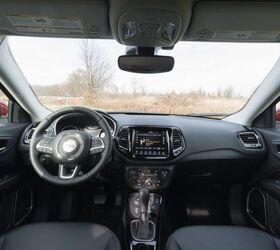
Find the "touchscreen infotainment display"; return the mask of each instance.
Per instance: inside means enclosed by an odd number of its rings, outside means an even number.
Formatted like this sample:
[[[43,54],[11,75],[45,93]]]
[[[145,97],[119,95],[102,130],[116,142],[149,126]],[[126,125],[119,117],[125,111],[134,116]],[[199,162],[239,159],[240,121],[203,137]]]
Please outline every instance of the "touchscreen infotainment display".
[[[168,142],[167,133],[166,129],[156,128],[137,128],[133,131],[135,131],[134,150],[134,156],[137,157],[154,157],[158,158],[167,157],[168,155]]]

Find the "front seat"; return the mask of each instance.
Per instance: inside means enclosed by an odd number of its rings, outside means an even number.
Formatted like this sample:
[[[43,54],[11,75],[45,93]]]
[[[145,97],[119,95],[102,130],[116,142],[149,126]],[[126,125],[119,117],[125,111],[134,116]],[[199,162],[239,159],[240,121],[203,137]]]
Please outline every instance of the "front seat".
[[[169,238],[167,245],[167,250],[280,250],[280,239],[274,237],[265,232],[258,230],[250,228],[233,226],[191,226],[182,228],[174,232]]]
[[[19,227],[5,234],[0,237],[0,249],[3,250],[121,250],[120,244],[117,238],[110,230],[103,226],[95,224],[81,223],[36,223]]]

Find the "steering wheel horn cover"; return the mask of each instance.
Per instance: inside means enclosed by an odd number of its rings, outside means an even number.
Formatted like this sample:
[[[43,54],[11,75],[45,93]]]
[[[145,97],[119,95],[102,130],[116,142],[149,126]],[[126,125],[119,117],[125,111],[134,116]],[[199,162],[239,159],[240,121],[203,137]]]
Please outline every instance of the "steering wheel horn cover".
[[[89,134],[85,132],[81,131],[71,130],[60,132],[53,142],[53,149],[52,154],[53,160],[59,164],[68,165],[76,165],[82,163],[82,161],[86,159],[89,153],[91,145],[91,138]]]
[[[87,108],[81,107],[68,107],[54,112],[44,119],[36,128],[32,137],[30,145],[30,157],[33,168],[40,177],[53,184],[66,186],[78,184],[84,182],[98,174],[106,164],[110,158],[112,151],[112,135],[108,124],[104,118],[97,112]],[[63,131],[53,140],[51,153],[54,161],[58,163],[58,175],[53,175],[48,172],[40,161],[40,153],[38,149],[38,145],[42,139],[45,131],[55,120],[64,115],[71,114],[80,113],[86,115],[96,122],[96,123],[104,132],[106,136],[102,138],[91,138],[90,134],[84,131]],[[86,173],[78,174],[79,168],[71,178],[61,178],[60,174],[64,171],[64,167],[70,166],[74,167],[74,170],[89,156],[96,153],[100,154],[100,159],[94,167]]]

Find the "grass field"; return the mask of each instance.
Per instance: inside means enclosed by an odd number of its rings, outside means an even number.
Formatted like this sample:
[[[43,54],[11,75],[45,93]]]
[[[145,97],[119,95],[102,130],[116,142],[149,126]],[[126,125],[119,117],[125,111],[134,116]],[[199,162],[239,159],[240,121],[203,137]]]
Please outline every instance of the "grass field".
[[[106,111],[135,111],[150,112],[172,114],[208,113],[218,113],[227,114],[235,112],[239,110],[244,106],[246,99],[242,98],[236,98],[214,97],[184,94],[147,95],[119,94],[102,94],[97,97],[92,99],[83,97],[66,97],[44,96],[39,96],[39,100],[47,107],[52,110],[56,110],[63,107],[70,106],[83,106]]]

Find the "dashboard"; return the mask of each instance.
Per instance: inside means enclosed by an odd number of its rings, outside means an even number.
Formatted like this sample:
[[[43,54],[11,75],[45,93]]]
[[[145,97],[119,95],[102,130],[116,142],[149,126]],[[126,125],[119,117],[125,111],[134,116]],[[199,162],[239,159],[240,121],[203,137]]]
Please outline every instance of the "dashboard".
[[[133,188],[144,186],[151,188],[163,188],[169,185],[173,177],[182,183],[189,181],[240,182],[244,178],[248,178],[260,165],[267,155],[267,147],[261,134],[258,130],[221,120],[210,119],[186,116],[127,113],[105,113],[99,111],[109,125],[113,138],[113,155],[108,165],[107,177],[111,178],[114,174],[116,179],[121,180],[120,174],[124,173],[127,183]],[[91,120],[80,114],[72,114],[63,116],[54,122],[45,132],[49,135],[54,135],[69,129],[86,130],[98,137],[104,136],[102,130]],[[28,159],[28,141],[32,136],[32,129],[34,132],[34,125],[29,125],[23,134],[21,150]]]

